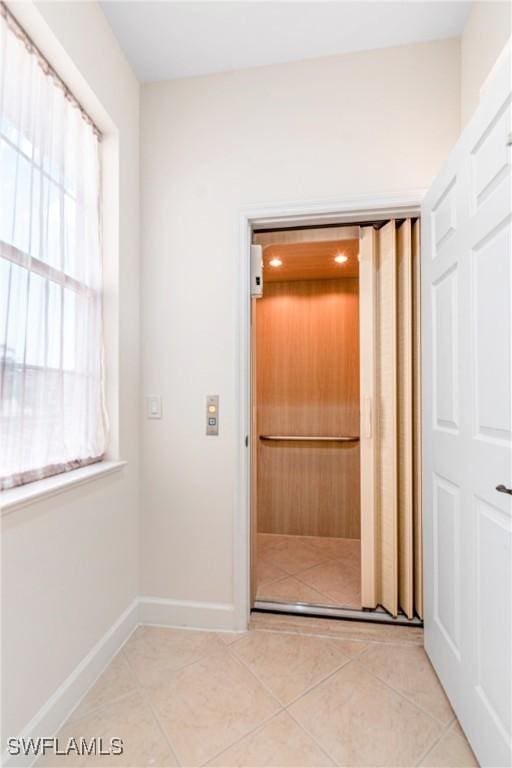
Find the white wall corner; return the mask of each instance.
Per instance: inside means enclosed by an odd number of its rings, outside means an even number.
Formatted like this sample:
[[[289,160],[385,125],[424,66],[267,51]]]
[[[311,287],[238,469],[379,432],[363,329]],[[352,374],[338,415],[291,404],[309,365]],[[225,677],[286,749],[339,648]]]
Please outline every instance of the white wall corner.
[[[239,628],[236,626],[234,604],[224,603],[181,601],[170,599],[151,597],[140,597],[139,602],[139,623],[145,625],[154,625],[168,627],[176,627],[196,629],[234,631]]]
[[[150,597],[134,598],[134,600],[36,714],[17,737],[21,739],[36,739],[55,735],[131,635],[138,625],[150,625],[224,631],[237,631],[234,606],[228,603],[192,602]],[[24,768],[32,765],[34,761],[34,754],[11,756],[5,748],[0,764],[9,768]]]
[[[138,623],[138,599],[133,601],[41,708],[17,737],[26,739],[51,736],[57,733],[61,726],[81,701],[95,682],[135,629]],[[11,756],[5,750],[1,758],[1,765],[8,767],[29,766],[34,763],[34,754]],[[9,738],[15,734],[4,734]]]
[[[497,72],[500,70],[511,56],[512,52],[512,36],[510,36],[498,56],[494,64],[480,87],[479,96],[481,100],[484,96],[496,77]]]

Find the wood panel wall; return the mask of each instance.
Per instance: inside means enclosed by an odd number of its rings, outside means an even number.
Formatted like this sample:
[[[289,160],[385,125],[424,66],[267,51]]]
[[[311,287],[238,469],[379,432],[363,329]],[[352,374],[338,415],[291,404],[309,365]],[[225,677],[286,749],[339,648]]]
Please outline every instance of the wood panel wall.
[[[257,302],[256,323],[257,377],[256,386],[258,434],[359,435],[359,331],[358,280],[353,277],[333,280],[280,282],[266,285],[264,298]],[[360,472],[358,443],[340,444],[275,443],[258,441],[257,515],[259,532],[360,538]]]

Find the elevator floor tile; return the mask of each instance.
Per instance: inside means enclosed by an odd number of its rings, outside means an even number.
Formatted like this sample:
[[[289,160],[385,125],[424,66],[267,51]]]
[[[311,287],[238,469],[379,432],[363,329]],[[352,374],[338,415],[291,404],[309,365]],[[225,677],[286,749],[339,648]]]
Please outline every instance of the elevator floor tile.
[[[261,600],[277,601],[291,603],[298,602],[348,608],[361,608],[360,571],[360,540],[354,539],[323,537],[296,536],[260,533],[258,537],[257,586],[256,599]]]

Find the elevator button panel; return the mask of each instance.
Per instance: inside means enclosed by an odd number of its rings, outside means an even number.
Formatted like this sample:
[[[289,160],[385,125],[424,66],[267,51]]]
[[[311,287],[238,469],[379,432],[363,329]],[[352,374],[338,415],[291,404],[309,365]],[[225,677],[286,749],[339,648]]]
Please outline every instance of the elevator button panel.
[[[206,399],[206,434],[217,436],[219,433],[219,395],[209,395]]]

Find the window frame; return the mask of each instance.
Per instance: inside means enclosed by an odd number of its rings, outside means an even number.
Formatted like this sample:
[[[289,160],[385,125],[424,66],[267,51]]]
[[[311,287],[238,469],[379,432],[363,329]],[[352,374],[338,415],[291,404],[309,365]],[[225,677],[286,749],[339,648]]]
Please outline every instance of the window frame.
[[[96,455],[73,458],[62,457],[54,463],[32,467],[0,477],[1,508],[12,505],[4,500],[5,494],[13,496],[16,507],[19,490],[31,486],[44,484],[48,481],[81,470],[88,470],[87,478],[124,465],[126,462],[108,460],[109,437],[108,400],[105,389],[106,374],[105,353],[106,342],[103,331],[104,297],[103,260],[103,224],[101,210],[104,187],[102,172],[102,133],[70,89],[3,2],[0,2],[0,14],[8,28],[27,50],[27,56],[35,56],[44,76],[51,78],[54,87],[60,89],[72,108],[76,108],[97,139],[98,254],[100,267],[100,287],[94,287],[68,273],[64,264],[59,268],[0,238],[0,259],[25,271],[27,275],[34,274],[53,284],[99,304],[101,333],[98,338],[99,347],[98,352],[101,359],[99,384],[100,394],[99,410],[103,415],[103,427],[105,434],[104,450]],[[54,175],[45,166],[44,157],[36,158],[36,149],[29,154],[22,145],[23,134],[17,143],[3,130],[4,126],[0,122],[0,138],[16,155],[30,164],[32,174],[36,172],[63,195],[77,202],[76,198],[66,184],[66,180]],[[82,374],[65,367],[61,349],[60,365],[44,365],[9,360],[5,355],[2,359],[1,376],[3,385],[5,373],[9,368],[21,368],[25,371],[51,372],[90,376],[89,372]],[[91,465],[104,463],[104,471],[90,473]],[[66,482],[49,484],[57,486],[72,484],[68,477]],[[18,125],[13,125],[14,132],[19,133]],[[40,492],[47,496],[47,489],[42,488]],[[73,484],[82,481],[78,477]]]

